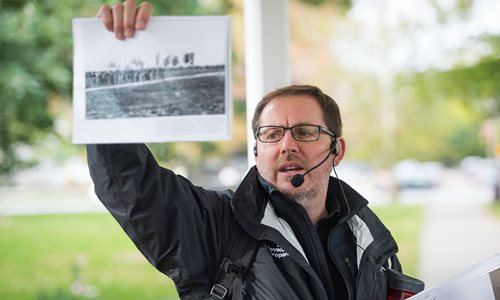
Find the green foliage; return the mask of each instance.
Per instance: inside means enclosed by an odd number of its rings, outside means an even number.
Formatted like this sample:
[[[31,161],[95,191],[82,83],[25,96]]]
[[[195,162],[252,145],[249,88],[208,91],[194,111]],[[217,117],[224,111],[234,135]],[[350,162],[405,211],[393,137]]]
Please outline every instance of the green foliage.
[[[0,4],[0,69],[0,157],[0,175],[8,173],[28,162],[19,155],[19,148],[40,143],[49,134],[54,134],[53,125],[56,112],[50,107],[57,106],[60,101],[70,102],[72,90],[72,52],[71,19],[78,17],[94,16],[100,5],[106,1],[90,0],[66,1],[50,0],[23,1],[19,0],[2,0]],[[156,15],[222,14],[231,8],[231,2],[227,0],[216,1],[202,6],[198,0],[171,1],[154,1]],[[111,5],[116,1],[107,1]]]
[[[436,1],[431,1],[431,5],[433,5],[439,21],[443,24],[450,22],[450,20],[457,19],[457,18],[464,19],[469,15],[473,1],[471,0],[457,0],[455,1],[446,3],[440,3]]]
[[[409,95],[405,98],[401,99],[398,108],[398,122],[396,134],[397,144],[397,159],[403,159],[417,156],[420,160],[439,161],[449,165],[455,165],[464,157],[470,155],[485,156],[485,148],[480,138],[480,126],[481,114],[473,110],[462,101],[455,99],[449,99],[445,101],[432,100]]]
[[[72,71],[71,18],[83,13],[88,13],[90,7],[98,7],[98,2],[82,1],[69,5],[63,2],[54,0],[45,1],[0,1],[0,64],[2,71],[0,75],[0,139],[0,174],[10,172],[22,162],[17,153],[17,148],[24,145],[30,145],[40,142],[52,129],[54,116],[49,109],[49,104],[56,96],[66,100],[70,100],[72,77]]]
[[[93,0],[79,0],[67,2],[54,0],[0,0],[0,123],[0,175],[7,173],[24,164],[31,164],[34,160],[21,157],[20,151],[23,147],[42,144],[48,134],[68,148],[67,142],[53,130],[54,120],[61,102],[70,103],[72,88],[72,52],[71,19],[75,17],[93,16],[103,1]],[[500,111],[500,36],[485,36],[479,41],[491,49],[491,54],[476,62],[465,65],[458,65],[449,70],[429,70],[425,72],[402,75],[398,81],[400,92],[411,86],[411,93],[397,96],[397,110],[396,155],[398,159],[414,156],[453,164],[464,155],[482,155],[484,146],[479,139],[479,122],[486,117],[498,118]],[[377,92],[376,82],[356,83],[356,107],[352,106],[347,114],[345,132],[349,139],[349,145],[358,145],[348,150],[348,156],[373,162],[381,157],[371,149],[381,149],[384,143],[380,109],[383,96]],[[160,161],[168,161],[175,159],[195,165],[208,157],[217,155],[224,156],[245,151],[245,115],[238,112],[244,102],[235,101],[235,133],[231,143],[190,143],[191,151],[185,151],[186,146],[169,144],[155,144],[150,147]],[[153,1],[155,15],[176,15],[221,14],[228,12],[233,6],[233,0],[202,1],[198,0],[169,1]],[[333,5],[347,10],[353,5],[351,0],[295,0],[315,5]],[[471,0],[461,0],[456,3],[459,13],[466,17]],[[451,13],[442,7],[440,14],[446,15]],[[111,5],[115,0],[104,0]]]
[[[445,69],[429,69],[424,71],[406,70],[396,75],[394,82],[389,88],[394,99],[394,104],[387,105],[387,95],[375,78],[365,78],[354,70],[340,74],[336,73],[337,78],[348,78],[351,87],[347,94],[352,101],[345,105],[341,102],[345,124],[344,131],[348,141],[347,159],[364,160],[378,166],[390,167],[396,161],[407,158],[415,158],[421,160],[435,160],[450,165],[455,165],[464,157],[469,155],[488,156],[497,145],[492,145],[494,138],[486,139],[482,133],[485,119],[497,124],[497,130],[500,134],[500,66],[500,35],[495,36],[483,36],[475,40],[471,39],[459,49],[449,53],[454,58],[463,58],[462,62]],[[455,23],[457,19],[466,22],[469,8],[473,1],[455,1],[457,11],[450,12],[450,7],[436,7],[437,13],[446,15],[442,23]],[[386,118],[395,118],[394,134],[391,126],[384,127]],[[499,134],[495,140],[500,140]],[[372,151],[378,148],[382,151]]]
[[[416,76],[416,81],[421,88],[422,96],[433,95],[434,98],[455,97],[474,106],[477,100],[484,100],[495,99],[495,107],[498,109],[498,101],[500,101],[500,58],[487,57],[481,60],[477,64],[470,66],[458,66],[450,70],[444,71],[437,71],[433,70]],[[498,114],[498,110],[494,111],[483,111],[487,114],[491,113]]]
[[[433,99],[437,100],[458,99],[468,104],[473,108],[478,109],[482,109],[482,113],[488,116],[498,116],[500,105],[500,36],[485,36],[481,38],[485,47],[491,48],[491,54],[482,57],[476,62],[472,64],[460,64],[455,66],[448,70],[430,70],[423,72],[410,75],[411,84],[416,87],[417,95],[423,99]],[[491,106],[480,105],[486,101],[492,101],[494,109],[492,111]]]
[[[303,2],[314,5],[320,5],[328,3],[332,3],[339,8],[344,12],[349,10],[352,6],[352,0],[300,0]]]
[[[482,156],[489,155],[486,150],[485,143],[481,139],[481,121],[489,118],[498,119],[500,115],[500,60],[499,43],[500,37],[493,37],[489,36],[482,39],[491,46],[492,53],[481,58],[475,63],[467,65],[457,65],[448,70],[433,69],[418,73],[399,75],[398,82],[401,90],[407,91],[399,100],[398,139],[400,158],[415,156],[424,159],[441,161],[449,165],[456,164],[462,158],[469,155],[477,155]]]

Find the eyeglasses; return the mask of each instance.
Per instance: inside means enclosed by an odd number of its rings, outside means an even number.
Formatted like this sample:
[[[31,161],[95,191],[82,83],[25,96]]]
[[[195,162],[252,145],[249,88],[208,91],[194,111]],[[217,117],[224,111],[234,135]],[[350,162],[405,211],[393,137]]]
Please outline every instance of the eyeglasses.
[[[256,136],[258,140],[264,143],[273,143],[278,142],[283,139],[286,130],[290,130],[292,135],[295,140],[302,142],[312,142],[318,140],[319,136],[322,132],[334,137],[336,136],[333,132],[328,129],[318,125],[297,125],[292,127],[274,126],[264,126],[258,127],[256,132]]]

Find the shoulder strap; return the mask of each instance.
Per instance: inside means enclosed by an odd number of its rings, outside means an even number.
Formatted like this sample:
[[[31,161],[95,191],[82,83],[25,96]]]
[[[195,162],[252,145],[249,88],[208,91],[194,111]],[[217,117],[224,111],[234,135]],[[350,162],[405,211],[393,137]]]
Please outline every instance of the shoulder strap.
[[[230,243],[229,253],[227,255],[223,260],[217,273],[215,283],[212,288],[208,299],[220,300],[225,299],[232,294],[232,300],[241,299],[242,281],[248,271],[250,266],[254,259],[260,241],[251,238],[244,230],[240,229],[234,236]]]

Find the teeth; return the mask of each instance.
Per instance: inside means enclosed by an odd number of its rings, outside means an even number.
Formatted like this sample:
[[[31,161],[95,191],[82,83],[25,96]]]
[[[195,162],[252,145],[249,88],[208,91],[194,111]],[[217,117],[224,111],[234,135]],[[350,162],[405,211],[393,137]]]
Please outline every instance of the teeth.
[[[283,171],[288,171],[299,170],[299,168],[294,166],[291,166],[283,168]]]

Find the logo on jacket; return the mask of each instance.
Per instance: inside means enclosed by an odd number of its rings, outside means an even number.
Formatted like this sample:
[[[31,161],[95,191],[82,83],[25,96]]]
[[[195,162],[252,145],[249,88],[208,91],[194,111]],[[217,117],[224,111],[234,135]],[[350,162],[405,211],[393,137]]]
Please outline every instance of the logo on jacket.
[[[267,245],[267,247],[270,253],[270,255],[274,257],[280,259],[289,256],[289,254],[282,248],[278,245],[274,245],[274,246]]]

